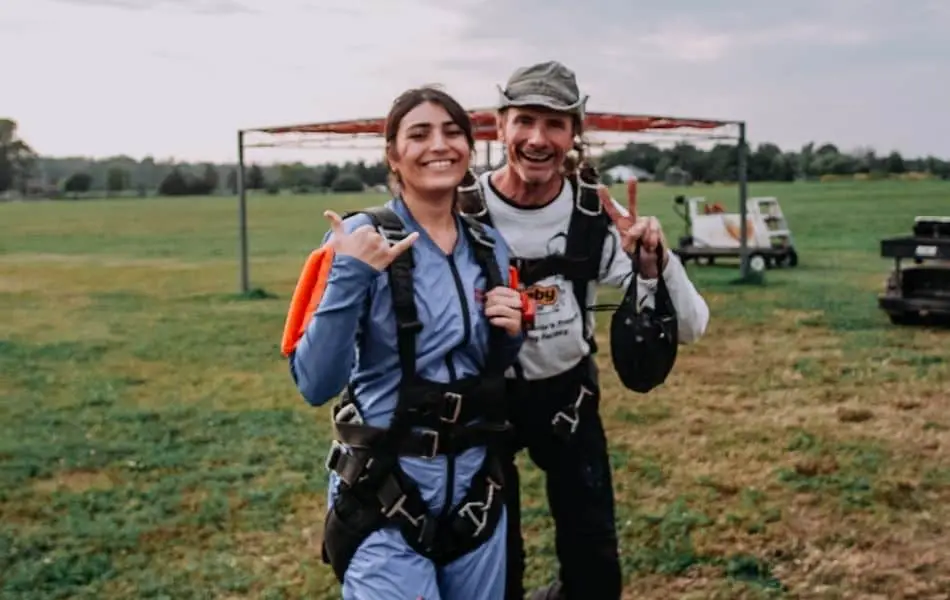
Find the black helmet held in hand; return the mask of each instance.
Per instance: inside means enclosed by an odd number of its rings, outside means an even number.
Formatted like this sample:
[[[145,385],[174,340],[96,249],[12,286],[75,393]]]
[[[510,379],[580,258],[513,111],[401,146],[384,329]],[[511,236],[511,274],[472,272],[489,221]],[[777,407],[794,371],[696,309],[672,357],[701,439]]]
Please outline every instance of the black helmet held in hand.
[[[678,345],[678,327],[676,311],[662,274],[658,276],[654,308],[644,307],[638,311],[638,304],[636,276],[639,271],[640,248],[639,243],[633,257],[633,279],[611,319],[610,334],[610,346],[612,362],[620,380],[626,388],[641,393],[646,393],[665,382],[676,361]],[[656,252],[661,256],[664,250],[660,244]]]

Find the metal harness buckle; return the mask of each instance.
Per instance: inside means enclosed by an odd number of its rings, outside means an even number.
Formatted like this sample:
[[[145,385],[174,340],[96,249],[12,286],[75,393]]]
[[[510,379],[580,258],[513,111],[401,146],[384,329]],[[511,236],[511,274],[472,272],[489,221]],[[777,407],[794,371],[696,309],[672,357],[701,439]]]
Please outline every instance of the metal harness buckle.
[[[559,426],[563,421],[569,424],[569,435],[574,435],[579,424],[579,411],[582,403],[585,398],[594,394],[586,386],[581,385],[580,391],[576,400],[570,407],[570,414],[562,410],[557,412],[552,419],[552,424],[557,431]]]
[[[365,424],[355,402],[349,402],[338,408],[333,416],[333,420],[337,423],[356,424]]]
[[[473,194],[478,198],[479,211],[474,213],[466,212],[464,208],[459,211],[461,215],[467,216],[473,218],[484,216],[488,211],[481,184],[474,172],[470,170],[469,175],[472,181],[471,185],[460,184],[457,189],[459,195],[468,194]]]
[[[341,456],[345,451],[343,446],[338,440],[332,440],[331,445],[325,460],[325,468],[329,471],[335,471]]]
[[[473,238],[480,244],[493,249],[495,246],[495,242],[481,227],[471,226],[469,230]]]
[[[432,440],[430,452],[421,455],[421,457],[429,460],[436,458],[438,454],[440,443],[440,436],[438,431],[427,429],[420,432],[420,435],[424,437],[430,437]]]
[[[502,490],[501,485],[497,484],[491,477],[486,477],[487,485],[487,492],[485,502],[477,501],[468,502],[461,506],[458,512],[459,515],[466,518],[475,525],[475,530],[471,537],[477,537],[484,529],[487,525],[488,517],[488,511],[493,507],[495,492]]]
[[[426,516],[425,513],[418,516],[414,516],[405,509],[404,505],[408,499],[407,494],[402,494],[399,498],[388,510],[384,506],[382,512],[388,519],[392,519],[397,514],[404,516],[413,526],[420,527]]]
[[[586,215],[595,217],[601,215],[603,211],[603,208],[598,195],[598,185],[585,182],[580,176],[577,180],[578,182],[578,188],[575,206],[576,210]],[[596,210],[590,210],[585,207],[582,199],[585,189],[590,191],[594,196],[598,198]]]
[[[463,395],[455,392],[444,392],[443,398],[450,407],[449,413],[450,417],[446,417],[446,411],[443,410],[439,417],[441,421],[452,424],[456,423],[461,413],[463,402]]]

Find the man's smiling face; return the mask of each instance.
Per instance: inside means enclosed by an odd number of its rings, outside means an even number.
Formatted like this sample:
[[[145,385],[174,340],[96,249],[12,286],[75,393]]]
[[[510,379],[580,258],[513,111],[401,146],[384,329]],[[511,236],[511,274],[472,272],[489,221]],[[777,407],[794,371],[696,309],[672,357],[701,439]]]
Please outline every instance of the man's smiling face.
[[[572,149],[574,138],[574,120],[573,115],[540,107],[508,107],[499,118],[499,138],[506,144],[507,162],[511,169],[527,184],[543,184],[560,175],[560,169],[568,152]]]

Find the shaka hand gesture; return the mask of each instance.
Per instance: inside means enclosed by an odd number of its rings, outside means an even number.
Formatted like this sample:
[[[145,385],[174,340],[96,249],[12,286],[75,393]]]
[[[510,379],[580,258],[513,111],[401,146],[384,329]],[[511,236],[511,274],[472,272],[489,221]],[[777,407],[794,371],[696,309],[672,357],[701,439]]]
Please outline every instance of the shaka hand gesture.
[[[344,229],[342,220],[334,211],[327,211],[323,214],[330,222],[332,235],[328,242],[337,254],[352,256],[371,266],[378,271],[383,271],[400,255],[409,249],[419,236],[418,232],[411,233],[404,239],[390,246],[388,242],[370,225],[363,225],[348,233]]]

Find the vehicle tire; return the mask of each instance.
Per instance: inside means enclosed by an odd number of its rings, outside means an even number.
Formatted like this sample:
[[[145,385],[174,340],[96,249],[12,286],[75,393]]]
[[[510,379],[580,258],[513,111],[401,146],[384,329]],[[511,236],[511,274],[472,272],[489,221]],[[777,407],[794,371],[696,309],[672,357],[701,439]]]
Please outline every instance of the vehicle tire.
[[[789,267],[796,267],[798,264],[798,254],[794,248],[789,248],[785,258],[785,261]]]

